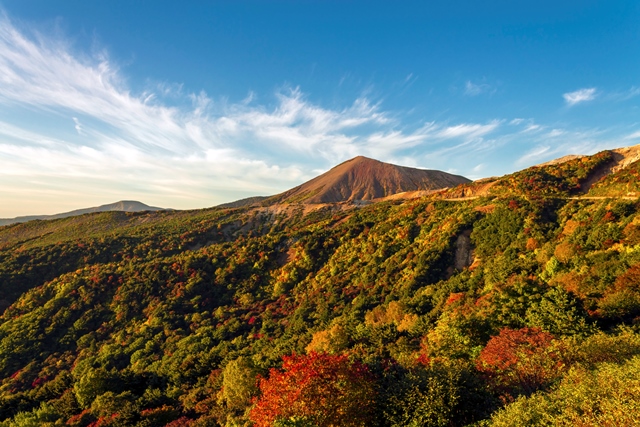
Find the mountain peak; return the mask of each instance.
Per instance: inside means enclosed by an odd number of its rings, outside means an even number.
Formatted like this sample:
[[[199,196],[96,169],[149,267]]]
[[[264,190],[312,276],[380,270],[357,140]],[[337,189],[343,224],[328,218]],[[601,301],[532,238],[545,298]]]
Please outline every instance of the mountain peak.
[[[381,161],[364,156],[360,155],[358,156],[357,156],[342,163],[355,162],[369,161],[371,162],[382,163]]]
[[[436,190],[471,182],[466,178],[436,170],[427,170],[400,166],[383,162],[363,156],[357,156],[338,165],[321,175],[303,184],[277,196],[270,198],[268,202],[279,203],[301,202],[307,204],[333,203],[347,201],[370,200],[380,198],[407,191],[430,190]]]

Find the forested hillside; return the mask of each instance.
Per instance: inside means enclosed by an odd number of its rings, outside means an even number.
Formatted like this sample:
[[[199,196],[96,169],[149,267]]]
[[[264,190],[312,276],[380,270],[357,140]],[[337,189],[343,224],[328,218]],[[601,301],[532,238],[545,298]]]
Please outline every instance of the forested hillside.
[[[51,221],[37,221],[0,228],[0,426],[167,426],[400,426],[635,425],[640,404],[640,201],[626,197],[637,188],[636,165],[599,180],[585,199],[586,185],[611,158],[609,151],[597,155],[530,169],[486,183],[474,183],[419,199],[381,202],[364,206],[330,205],[314,210],[297,205],[138,213],[108,212]]]

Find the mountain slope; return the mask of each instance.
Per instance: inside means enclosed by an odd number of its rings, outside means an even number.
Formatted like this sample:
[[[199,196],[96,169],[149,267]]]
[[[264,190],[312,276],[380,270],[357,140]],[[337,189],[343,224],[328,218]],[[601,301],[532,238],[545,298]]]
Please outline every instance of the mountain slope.
[[[602,177],[593,183],[589,188],[588,196],[596,197],[638,197],[640,194],[640,183],[638,179],[640,176],[640,161],[636,161],[623,168],[615,171]]]
[[[540,411],[539,420],[561,416],[556,400],[567,406],[566,415],[584,414],[579,408],[612,390],[609,371],[617,377],[616,390],[631,390],[640,380],[636,358],[640,356],[640,203],[636,200],[579,198],[582,184],[612,161],[611,151],[480,182],[489,197],[446,200],[436,194],[417,199],[319,205],[292,205],[135,213],[107,212],[0,228],[0,425],[157,426],[299,425],[324,425],[315,420],[343,417],[331,425],[386,427],[402,425],[518,425],[531,418],[522,411]],[[616,420],[614,409],[638,403],[638,396],[627,394],[595,413]],[[364,408],[372,420],[352,424],[344,415]],[[267,409],[279,422],[266,421],[255,408]],[[628,182],[640,182],[640,175],[628,174]],[[338,395],[338,406],[323,404]],[[587,378],[586,388],[575,378]]]
[[[249,197],[226,203],[214,206],[217,208],[237,208],[246,207],[258,204],[264,200],[269,198],[269,196],[252,196],[254,197]]]
[[[152,211],[165,210],[164,208],[149,206],[143,203],[136,201],[119,201],[114,203],[93,207],[75,210],[68,212],[51,215],[44,215],[24,216],[8,219],[0,219],[0,226],[8,225],[16,223],[22,223],[34,220],[47,220],[64,218],[81,215],[89,213],[113,211],[130,212]]]
[[[394,165],[359,156],[335,167],[323,174],[299,186],[268,199],[265,203],[289,203],[300,202],[308,204],[334,203],[347,201],[370,200],[408,191],[427,190],[436,190],[451,187],[470,182],[467,178],[435,170],[425,170]]]
[[[0,391],[0,425],[12,426],[28,416],[38,426],[51,419],[65,425],[172,425],[176,426],[225,425],[230,417],[244,417],[261,393],[254,386],[257,375],[273,377],[284,356],[324,353],[354,357],[362,363],[363,379],[380,393],[369,412],[385,414],[372,427],[399,426],[398,417],[419,423],[422,410],[411,396],[430,402],[434,383],[447,385],[432,406],[451,426],[471,425],[532,389],[543,392],[562,376],[576,360],[599,364],[602,360],[623,362],[640,352],[640,336],[632,332],[609,336],[599,333],[590,341],[584,341],[594,326],[606,330],[623,323],[633,323],[640,312],[634,281],[640,268],[640,208],[628,201],[578,200],[528,200],[510,197],[452,202],[419,199],[397,203],[377,203],[345,211],[328,209],[285,221],[256,217],[254,209],[165,212],[134,214],[110,212],[56,220],[57,230],[20,245],[0,249]],[[490,358],[495,345],[513,335],[521,341],[531,339],[536,363],[548,368],[521,387],[509,370],[505,375],[479,363]],[[63,240],[81,221],[115,222],[114,227],[88,236],[86,229]],[[52,225],[48,221],[3,228],[0,233]],[[248,398],[240,401],[226,390],[248,384]],[[465,244],[473,250],[464,263],[457,263],[459,252]],[[236,237],[224,230],[249,224],[251,229]],[[561,360],[559,350],[567,344],[574,350]],[[513,369],[529,369],[528,359]],[[119,423],[99,424],[102,417]],[[519,348],[505,348],[518,356]],[[45,238],[49,245],[34,245]]]
[[[512,196],[532,198],[546,197],[557,198],[575,197],[586,194],[592,185],[612,173],[615,168],[629,166],[622,162],[615,151],[606,150],[590,156],[568,156],[506,175],[478,180],[474,182],[440,192],[433,197],[444,198],[478,197],[485,196]]]

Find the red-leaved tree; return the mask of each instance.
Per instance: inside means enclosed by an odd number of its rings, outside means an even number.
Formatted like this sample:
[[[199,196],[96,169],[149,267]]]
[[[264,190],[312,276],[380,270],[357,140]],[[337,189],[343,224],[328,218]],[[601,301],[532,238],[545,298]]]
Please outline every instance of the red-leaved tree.
[[[543,331],[539,328],[524,328],[516,330],[507,328],[503,328],[498,335],[491,338],[480,354],[476,362],[477,369],[487,376],[495,390],[502,393],[505,398],[514,397],[519,394],[529,394],[547,385],[560,376],[564,367],[561,356],[562,350],[552,334]]]
[[[250,417],[256,427],[269,427],[278,421],[284,421],[292,419],[302,419],[313,425],[320,427],[339,426],[366,426],[371,424],[374,417],[375,394],[375,381],[367,366],[357,361],[350,361],[346,355],[336,355],[312,353],[308,355],[284,356],[282,369],[271,369],[269,377],[259,380],[261,396],[255,400],[255,404],[250,413]]]

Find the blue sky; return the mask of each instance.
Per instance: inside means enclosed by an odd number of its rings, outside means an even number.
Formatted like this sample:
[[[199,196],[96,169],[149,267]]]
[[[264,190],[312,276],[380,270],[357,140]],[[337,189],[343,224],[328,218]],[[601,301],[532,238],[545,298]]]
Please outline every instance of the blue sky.
[[[104,1],[0,0],[0,193],[0,217],[52,213],[126,199],[180,209],[205,207],[248,196],[274,194],[296,185],[357,154],[403,165],[443,170],[473,178],[500,175],[568,154],[590,154],[603,149],[640,144],[640,3],[633,1],[451,1],[447,2],[313,1]]]

